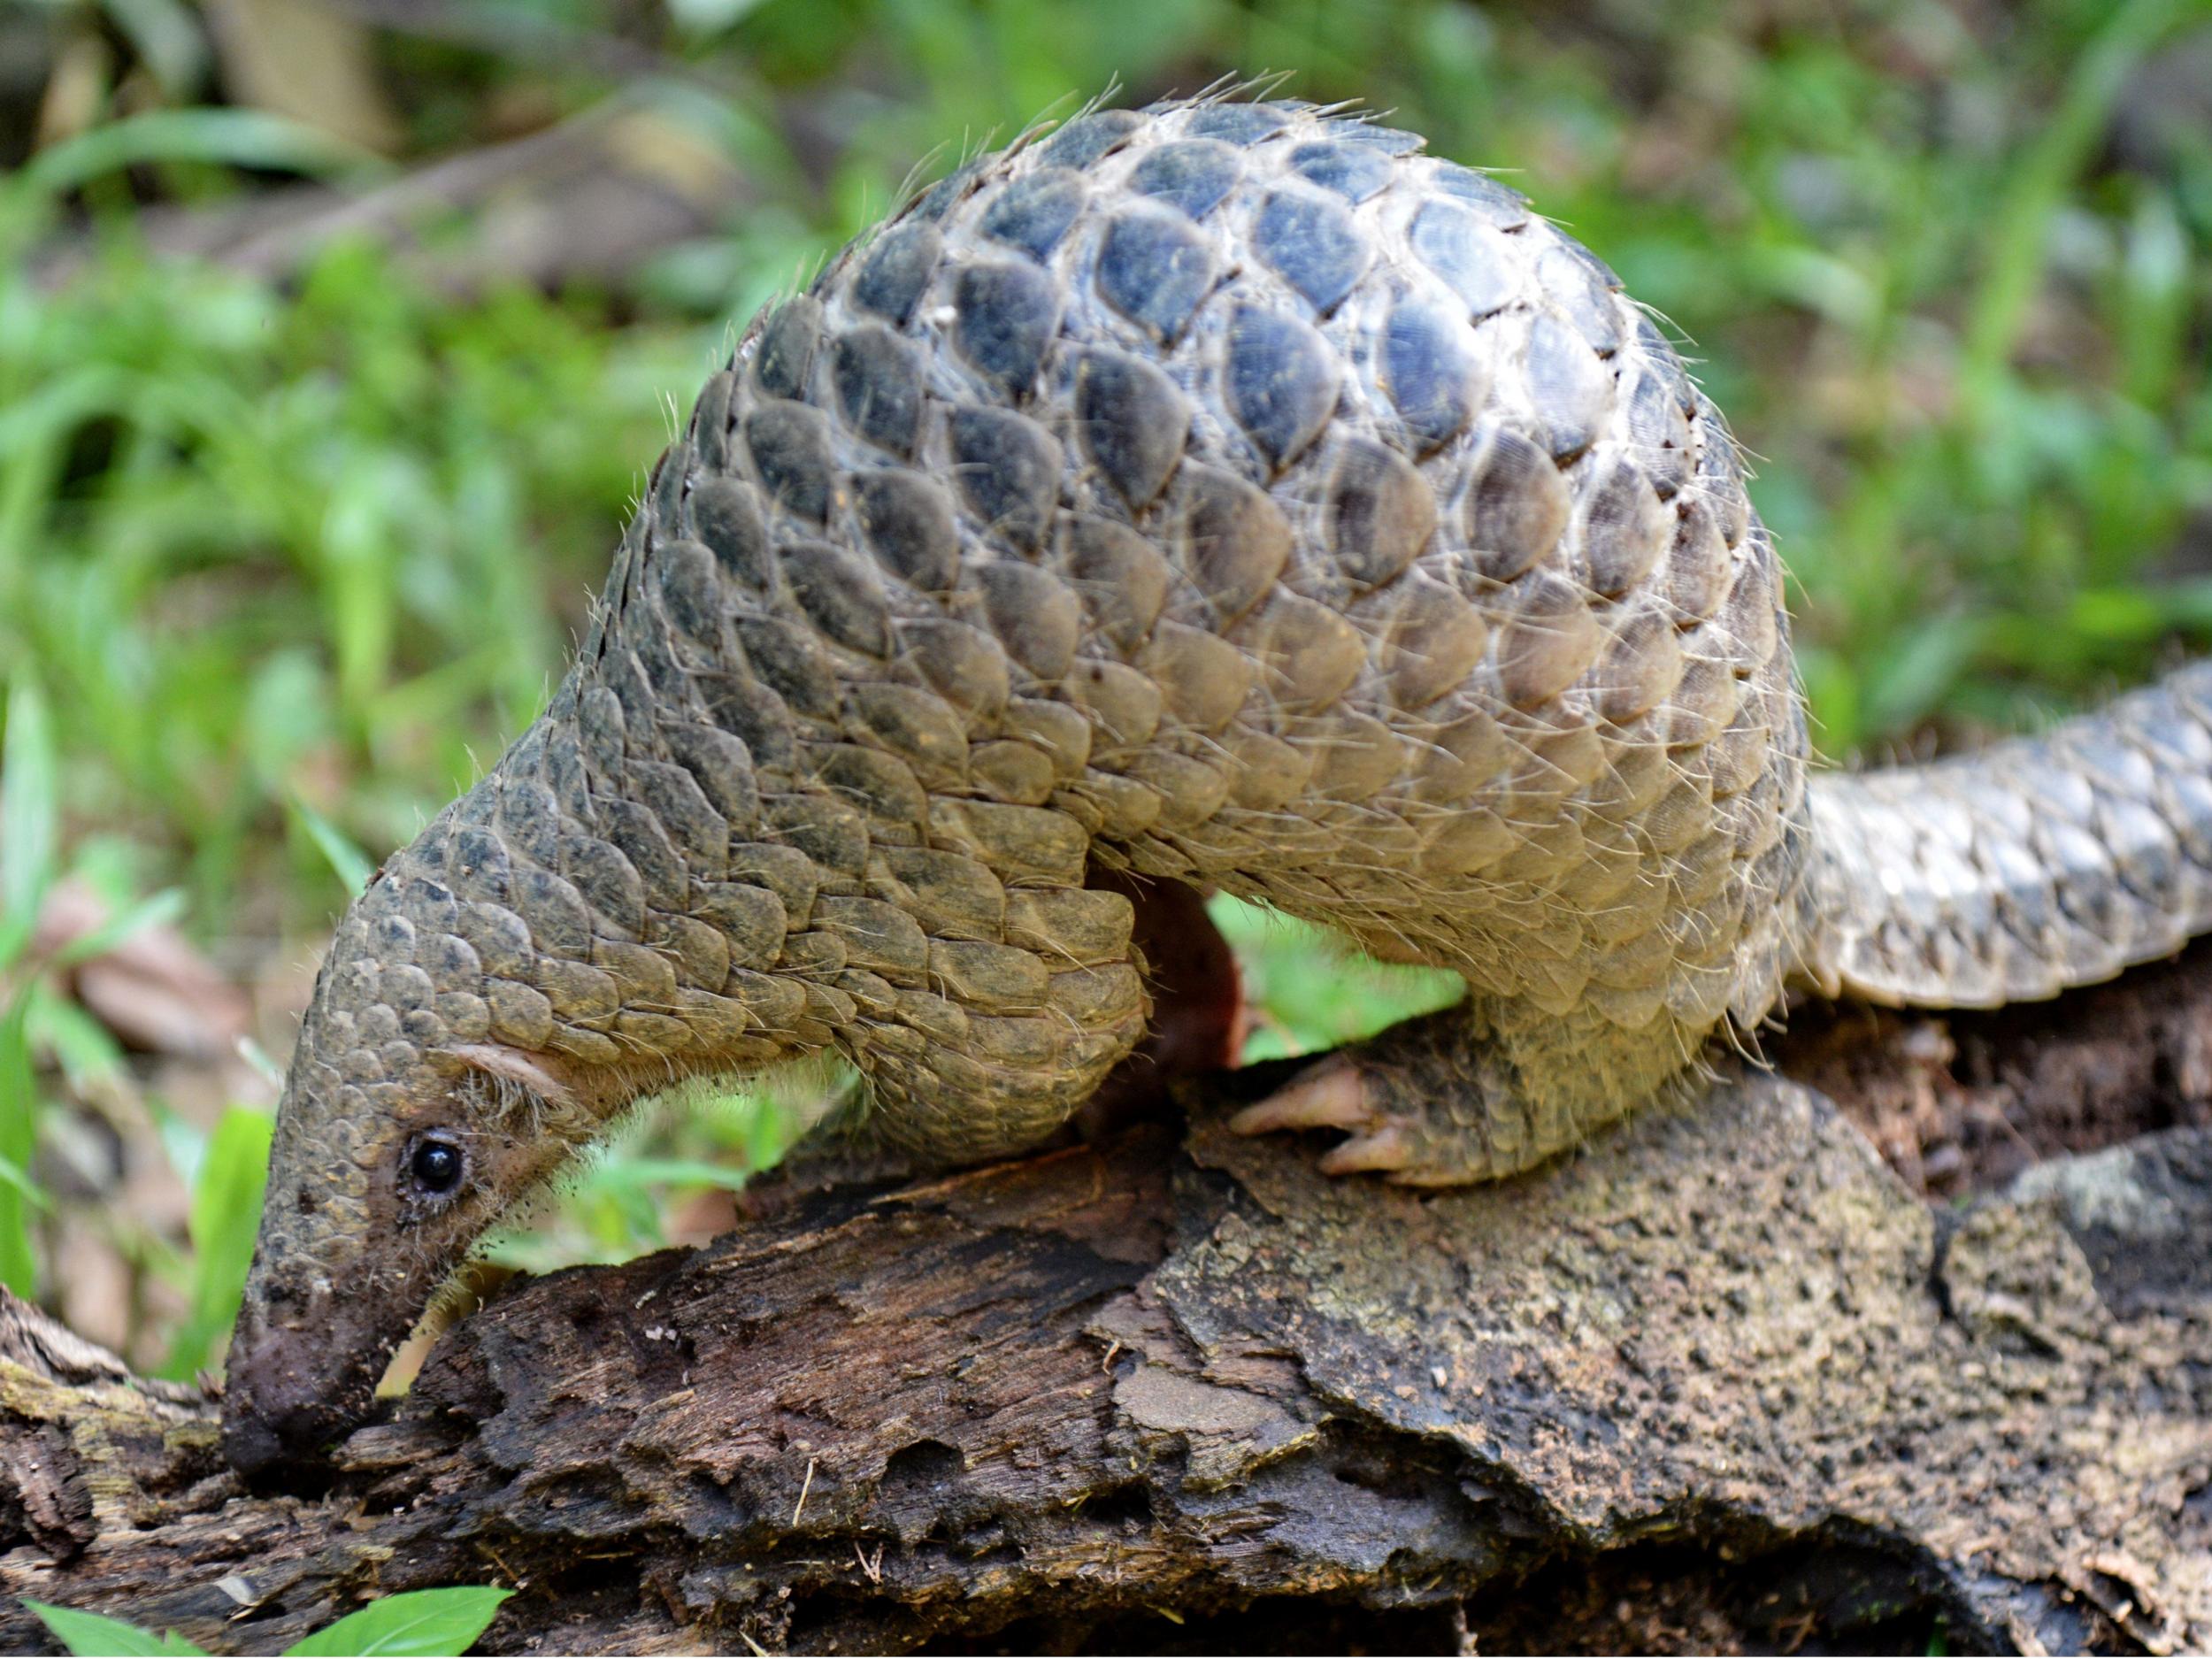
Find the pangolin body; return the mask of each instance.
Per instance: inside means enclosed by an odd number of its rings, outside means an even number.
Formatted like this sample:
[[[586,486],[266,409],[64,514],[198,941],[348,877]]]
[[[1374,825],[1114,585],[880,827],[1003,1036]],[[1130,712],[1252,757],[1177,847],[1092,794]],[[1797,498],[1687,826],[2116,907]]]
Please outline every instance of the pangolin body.
[[[1720,416],[1607,266],[1490,177],[1425,154],[1415,135],[1297,104],[1204,101],[1082,117],[960,168],[757,320],[652,474],[577,663],[540,721],[386,869],[344,918],[303,1029],[280,1118],[261,1244],[230,1366],[228,1446],[245,1468],[311,1453],[359,1417],[390,1348],[484,1225],[629,1102],[676,1079],[840,1051],[866,1077],[875,1130],[926,1156],[961,1160],[1031,1145],[1056,1127],[1142,1033],[1148,1001],[1118,872],[1224,889],[1341,929],[1372,954],[1455,970],[1469,1002],[1391,1033],[1249,1124],[1334,1123],[1360,1132],[1338,1164],[1435,1183],[1512,1173],[1663,1088],[1720,1030],[1755,1027],[1793,982],[1901,1002],[2038,996],[2172,949],[2212,914],[2212,679],[2194,670],[2047,741],[1863,779],[1812,775],[1778,564]]]

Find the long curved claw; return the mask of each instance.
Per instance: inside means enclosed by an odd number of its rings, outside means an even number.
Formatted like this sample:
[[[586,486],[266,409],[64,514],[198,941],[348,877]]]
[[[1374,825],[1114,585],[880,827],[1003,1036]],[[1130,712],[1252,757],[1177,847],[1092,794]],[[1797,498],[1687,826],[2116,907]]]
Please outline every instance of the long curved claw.
[[[1416,1155],[1412,1138],[1403,1125],[1386,1119],[1380,1126],[1349,1139],[1323,1156],[1317,1165],[1323,1174],[1333,1177],[1363,1172],[1381,1172],[1394,1175],[1405,1171]]]
[[[1333,1129],[1351,1132],[1348,1138],[1320,1157],[1317,1167],[1331,1178],[1372,1171],[1399,1181],[1420,1179],[1413,1127],[1397,1117],[1381,1111],[1364,1070],[1356,1062],[1336,1055],[1305,1071],[1263,1100],[1238,1112],[1229,1120],[1233,1132],[1248,1136],[1288,1130]]]
[[[1333,1059],[1303,1071],[1264,1099],[1235,1113],[1228,1124],[1233,1133],[1248,1136],[1280,1131],[1325,1128],[1354,1130],[1371,1128],[1371,1110],[1361,1071],[1355,1065]]]

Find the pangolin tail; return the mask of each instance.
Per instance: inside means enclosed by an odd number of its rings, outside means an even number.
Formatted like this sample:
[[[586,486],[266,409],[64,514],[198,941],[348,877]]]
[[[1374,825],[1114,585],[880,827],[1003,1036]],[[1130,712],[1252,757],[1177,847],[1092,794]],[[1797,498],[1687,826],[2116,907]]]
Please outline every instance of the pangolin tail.
[[[2170,953],[2212,926],[2212,662],[2194,664],[2039,737],[2008,740],[1977,754],[1862,773],[1820,773],[1811,782],[1813,916],[1802,962],[1805,976],[1831,995],[1841,991],[1878,1003],[1970,1008],[2046,998]]]

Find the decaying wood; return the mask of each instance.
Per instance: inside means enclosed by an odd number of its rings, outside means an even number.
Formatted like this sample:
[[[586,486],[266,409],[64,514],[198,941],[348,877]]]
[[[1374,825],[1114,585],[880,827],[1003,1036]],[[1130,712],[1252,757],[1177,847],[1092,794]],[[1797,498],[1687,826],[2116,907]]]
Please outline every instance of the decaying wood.
[[[1302,1645],[1722,1647],[2177,1651],[2212,1640],[2212,1133],[2166,1101],[2153,1133],[2032,1166],[2001,1187],[1932,1210],[1826,1099],[1784,1078],[1730,1076],[1696,1111],[1651,1115],[1564,1164],[1502,1187],[1431,1197],[1315,1176],[1309,1147],[1235,1141],[1210,1100],[1187,1131],[1141,1126],[1101,1144],[949,1179],[801,1194],[711,1246],[522,1283],[449,1334],[393,1420],[357,1433],[330,1489],[315,1497],[247,1494],[223,1469],[204,1402],[134,1386],[119,1366],[18,1306],[0,1326],[0,1589],[165,1624],[213,1649],[273,1652],[372,1593],[464,1581],[518,1586],[486,1643],[500,1651],[855,1650],[949,1644],[1269,1649]],[[1859,1096],[2067,1092],[2150,1064],[2171,1095],[2212,1024],[2212,957],[2204,953],[2019,1024],[1955,1020],[1940,1031],[1952,1067],[1902,1023],[1857,1038]],[[44,1639],[9,1600],[0,1644],[19,1652]],[[1840,1090],[1834,1038],[1796,1041]],[[2150,1035],[2110,1056],[2131,1004]]]

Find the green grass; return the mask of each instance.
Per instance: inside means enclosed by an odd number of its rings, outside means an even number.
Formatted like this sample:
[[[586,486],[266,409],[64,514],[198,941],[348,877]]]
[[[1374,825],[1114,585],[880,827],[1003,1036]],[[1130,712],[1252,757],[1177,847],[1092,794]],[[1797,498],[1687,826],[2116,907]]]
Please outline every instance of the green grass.
[[[666,69],[630,94],[742,168],[762,199],[613,292],[441,294],[372,246],[334,245],[284,286],[148,253],[137,209],[228,199],[297,174],[359,189],[394,169],[257,112],[211,108],[183,51],[128,96],[166,106],[91,125],[0,185],[0,665],[9,696],[0,826],[0,1279],[51,1293],[63,1228],[44,1179],[70,1124],[96,1117],[130,1145],[170,1145],[188,1213],[161,1225],[104,1212],[102,1235],[147,1289],[133,1356],[188,1371],[220,1345],[261,1133],[215,1103],[165,1111],[162,1072],[125,1061],[21,943],[26,910],[59,870],[88,870],[119,909],[173,889],[190,932],[242,979],[308,959],[367,861],[403,841],[523,726],[547,692],[646,468],[734,322],[882,211],[918,160],[936,166],[1117,77],[1141,97],[1239,69],[1290,71],[1298,96],[1364,98],[1459,158],[1506,168],[1692,340],[1702,377],[1760,462],[1754,493],[1795,570],[1800,649],[1824,749],[1839,757],[1978,733],[2086,701],[2212,636],[2212,405],[2203,345],[2212,314],[2212,140],[2186,125],[2158,134],[2131,77],[2180,31],[2212,26],[2202,0],[2030,0],[1985,36],[1968,13],[1910,3],[1765,16],[1754,33],[1725,7],[1477,9],[1433,0],[686,0],[665,16]],[[664,1237],[664,1215],[770,1151],[773,1123],[745,1110],[645,1131],[582,1175],[560,1216],[507,1248],[517,1262],[624,1254]],[[575,111],[610,90],[565,50],[511,62],[451,42],[384,40],[379,64],[418,151],[490,140],[503,101]],[[1436,995],[1434,984],[1353,974],[1310,935],[1228,912],[1266,1013],[1259,1053],[1328,1042]],[[606,0],[521,7],[555,42],[638,15]],[[127,73],[135,25],[84,4],[54,28],[107,27]],[[88,235],[88,257],[59,282],[42,259],[65,228]],[[2116,109],[2136,122],[2126,165],[2109,140]]]

